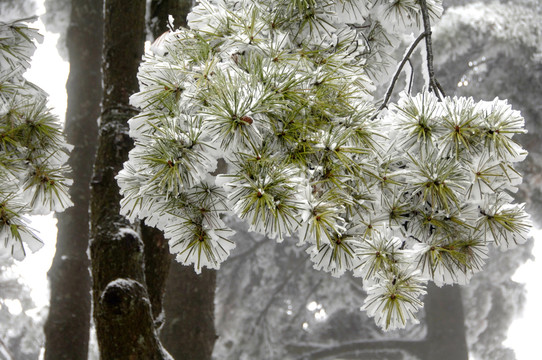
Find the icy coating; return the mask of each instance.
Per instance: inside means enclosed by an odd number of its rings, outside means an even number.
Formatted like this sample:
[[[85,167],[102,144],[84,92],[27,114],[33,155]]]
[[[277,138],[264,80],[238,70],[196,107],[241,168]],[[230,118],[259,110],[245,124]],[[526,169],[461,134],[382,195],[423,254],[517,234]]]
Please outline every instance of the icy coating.
[[[25,214],[40,215],[48,214],[53,211],[62,211],[73,204],[68,196],[68,187],[72,184],[72,180],[65,177],[68,168],[66,164],[72,146],[67,144],[58,118],[52,114],[46,105],[47,95],[42,89],[26,80],[23,75],[30,65],[30,59],[36,48],[34,41],[41,41],[42,37],[35,29],[29,28],[26,23],[37,18],[29,18],[7,23],[0,22],[0,244],[0,251],[7,250],[16,260],[23,260],[28,247],[33,253],[44,245],[28,224]]]
[[[130,133],[136,144],[118,177],[122,198],[122,212],[132,221],[140,219],[163,230],[178,261],[193,265],[198,273],[203,266],[217,269],[235,246],[233,232],[222,220],[222,215],[233,213],[248,223],[251,231],[262,233],[279,241],[295,235],[317,268],[338,277],[348,270],[360,277],[369,295],[363,307],[386,330],[405,326],[408,321],[415,322],[428,279],[438,284],[466,283],[473,273],[482,270],[489,243],[505,249],[525,241],[531,223],[521,204],[514,204],[510,195],[522,181],[513,164],[524,159],[527,153],[512,139],[515,134],[524,132],[524,119],[503,100],[474,102],[471,98],[438,98],[428,90],[416,95],[402,93],[398,103],[378,112],[379,101],[374,99],[375,85],[388,82],[388,74],[398,62],[390,55],[402,34],[423,32],[422,14],[417,1],[337,1],[292,0],[228,1],[200,1],[188,17],[189,29],[172,29],[153,42],[139,71],[140,92],[131,96],[131,103],[143,110],[130,121]],[[443,11],[440,1],[426,1],[433,23]],[[226,169],[216,167],[221,158],[228,164]]]

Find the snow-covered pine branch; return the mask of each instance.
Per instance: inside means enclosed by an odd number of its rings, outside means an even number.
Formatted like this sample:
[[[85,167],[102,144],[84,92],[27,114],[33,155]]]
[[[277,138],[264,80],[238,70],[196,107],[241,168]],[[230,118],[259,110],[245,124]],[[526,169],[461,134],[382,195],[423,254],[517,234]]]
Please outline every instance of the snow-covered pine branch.
[[[72,181],[64,176],[68,169],[66,164],[71,146],[66,143],[59,121],[50,111],[46,104],[47,94],[40,88],[25,79],[23,75],[30,65],[30,59],[35,49],[34,40],[41,41],[41,36],[36,29],[29,28],[25,22],[35,20],[31,18],[7,23],[0,23],[0,242],[16,259],[21,260],[26,254],[26,245],[31,251],[35,251],[43,245],[40,239],[28,225],[27,214],[47,214],[53,211],[61,211],[72,205],[67,190]]]
[[[197,272],[204,266],[217,269],[234,247],[233,232],[222,220],[222,214],[233,213],[248,223],[251,230],[281,240],[296,235],[316,267],[340,277],[346,270],[360,276],[369,295],[363,306],[383,329],[404,327],[422,305],[420,298],[429,279],[437,284],[466,283],[474,272],[481,271],[489,243],[505,249],[525,241],[531,223],[521,204],[514,204],[509,193],[516,190],[522,178],[513,165],[527,155],[512,136],[524,132],[522,116],[502,100],[475,102],[469,98],[437,98],[433,91],[413,95],[404,93],[388,110],[378,110],[375,87],[388,81],[389,72],[398,62],[390,55],[402,35],[427,33],[418,1],[353,0],[333,1],[297,0],[201,0],[188,17],[190,29],[170,30],[151,46],[139,71],[140,91],[130,99],[142,112],[130,120],[130,133],[136,144],[117,179],[123,195],[122,212],[132,220],[140,219],[163,230],[180,262],[194,265]],[[428,15],[434,24],[442,12],[441,1],[426,1]],[[213,176],[220,158],[228,164],[226,172]]]

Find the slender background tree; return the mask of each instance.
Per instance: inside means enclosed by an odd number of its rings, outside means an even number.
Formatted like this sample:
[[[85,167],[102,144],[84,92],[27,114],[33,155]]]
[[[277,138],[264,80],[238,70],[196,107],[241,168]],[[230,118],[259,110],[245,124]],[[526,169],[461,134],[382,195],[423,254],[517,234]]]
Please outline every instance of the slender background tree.
[[[69,192],[75,205],[58,216],[58,230],[56,251],[51,268],[48,273],[51,292],[49,312],[45,328],[45,359],[58,359],[83,360],[88,358],[88,349],[91,307],[89,261],[87,252],[88,246],[89,203],[90,193],[89,189],[97,137],[97,121],[100,115],[100,102],[102,94],[101,59],[102,50],[103,10],[103,2],[99,0],[73,0],[71,6],[70,22],[67,31],[67,46],[70,65],[70,71],[66,87],[68,99],[65,128],[69,144],[75,144],[69,161],[74,182]]]

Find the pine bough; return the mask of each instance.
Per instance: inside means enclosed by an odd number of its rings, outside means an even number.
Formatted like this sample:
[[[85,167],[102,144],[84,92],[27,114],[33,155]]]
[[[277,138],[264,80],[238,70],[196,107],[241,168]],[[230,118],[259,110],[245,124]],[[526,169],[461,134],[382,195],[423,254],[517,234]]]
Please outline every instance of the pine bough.
[[[430,90],[414,95],[403,92],[397,103],[379,111],[375,87],[387,81],[395,61],[391,55],[402,35],[425,31],[419,1],[355,0],[201,0],[188,17],[189,29],[170,30],[152,44],[139,71],[140,91],[130,99],[142,112],[130,120],[130,133],[136,144],[117,179],[123,195],[122,212],[132,221],[139,219],[164,231],[179,262],[193,264],[198,273],[204,266],[217,269],[234,247],[233,232],[222,219],[229,212],[248,222],[251,230],[279,240],[296,235],[316,267],[338,277],[348,270],[361,277],[368,294],[363,307],[384,330],[404,327],[409,320],[414,322],[428,280],[441,284],[462,284],[483,267],[489,243],[505,250],[525,241],[531,224],[522,204],[514,204],[511,195],[523,179],[513,166],[527,154],[513,139],[514,134],[524,133],[524,119],[503,100],[474,102],[471,98],[441,98]],[[434,22],[443,11],[439,0],[426,0],[428,14]],[[228,164],[225,170],[216,171],[219,160]]]
[[[34,252],[44,244],[28,225],[26,214],[39,215],[47,214],[53,211],[61,211],[72,205],[67,192],[72,180],[65,178],[66,164],[71,146],[67,145],[59,122],[47,106],[47,94],[40,88],[25,79],[22,74],[30,67],[30,58],[35,50],[34,40],[41,41],[41,37],[36,30],[28,27],[25,23],[36,19],[30,18],[7,23],[0,22],[0,242],[16,259],[22,260],[26,254],[25,245]]]

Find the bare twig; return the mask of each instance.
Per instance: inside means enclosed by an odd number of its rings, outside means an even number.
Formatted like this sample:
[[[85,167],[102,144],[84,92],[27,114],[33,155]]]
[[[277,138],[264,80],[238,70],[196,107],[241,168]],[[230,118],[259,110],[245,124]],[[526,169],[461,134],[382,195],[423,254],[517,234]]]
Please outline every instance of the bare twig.
[[[301,305],[299,309],[296,313],[292,318],[290,322],[291,324],[295,324],[298,319],[298,317],[302,315],[304,310],[306,309],[306,305],[308,300],[316,291],[320,286],[324,279],[320,279],[315,285],[313,285],[308,293],[301,302]]]
[[[428,71],[429,77],[429,91],[433,91],[439,100],[446,96],[441,86],[438,82],[434,74],[433,61],[432,43],[431,34],[432,34],[430,21],[428,9],[426,0],[419,0],[421,9],[424,27],[424,32],[426,35],[426,42],[427,64]]]
[[[257,242],[257,243],[247,250],[241,253],[235,255],[228,258],[228,261],[231,262],[241,259],[242,259],[246,256],[255,252],[258,248],[267,243],[272,239],[266,238],[262,240]]]
[[[0,338],[0,355],[1,355],[7,360],[13,360],[14,358],[10,351],[8,347],[1,337]]]
[[[419,35],[412,44],[399,65],[386,92],[384,100],[380,107],[379,106],[378,112],[387,107],[387,104],[393,92],[394,87],[404,66],[409,60],[411,55],[421,40],[427,36],[425,32]]]
[[[410,94],[412,89],[414,77],[414,68],[411,60],[410,59],[407,61],[410,67],[410,77],[408,83],[408,93]]]
[[[278,295],[286,286],[293,277],[294,275],[298,274],[298,269],[306,263],[301,260],[298,265],[293,269],[290,272],[283,280],[281,284],[275,288],[275,290],[267,303],[265,307],[260,313],[256,321],[256,326],[258,326],[262,320],[265,320],[267,313]]]

